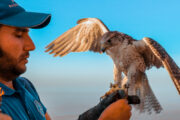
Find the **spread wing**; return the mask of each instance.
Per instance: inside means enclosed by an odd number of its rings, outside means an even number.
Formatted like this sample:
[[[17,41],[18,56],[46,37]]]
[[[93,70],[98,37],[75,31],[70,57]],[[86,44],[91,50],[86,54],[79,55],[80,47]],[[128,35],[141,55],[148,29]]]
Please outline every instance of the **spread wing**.
[[[47,48],[46,52],[51,51],[50,54],[56,53],[55,54],[54,56],[62,56],[66,55],[71,52],[79,52],[88,51],[88,50],[101,53],[100,40],[103,34],[109,31],[107,27],[103,24],[103,22],[96,18],[83,18],[85,19],[80,19],[77,23],[79,24],[64,33],[55,40],[49,44],[46,48]]]
[[[168,54],[162,46],[155,41],[150,38],[145,38],[147,37],[143,38],[143,40],[148,47],[154,55],[158,58],[161,63],[161,64],[158,64],[157,65],[159,68],[160,66],[162,64],[167,70],[170,75],[170,76],[174,83],[180,95],[180,69],[173,60]]]

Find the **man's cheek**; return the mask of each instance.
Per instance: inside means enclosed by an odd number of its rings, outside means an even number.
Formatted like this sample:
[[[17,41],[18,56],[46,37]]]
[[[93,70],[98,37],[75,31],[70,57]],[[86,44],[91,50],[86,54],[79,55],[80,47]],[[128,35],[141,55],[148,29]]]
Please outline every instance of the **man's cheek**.
[[[15,37],[14,39],[12,38],[10,39],[6,42],[4,46],[1,46],[4,48],[2,50],[7,54],[10,56],[11,56],[16,59],[18,59],[20,55],[21,55],[23,50],[23,46],[21,42],[19,41],[21,40],[17,40]]]

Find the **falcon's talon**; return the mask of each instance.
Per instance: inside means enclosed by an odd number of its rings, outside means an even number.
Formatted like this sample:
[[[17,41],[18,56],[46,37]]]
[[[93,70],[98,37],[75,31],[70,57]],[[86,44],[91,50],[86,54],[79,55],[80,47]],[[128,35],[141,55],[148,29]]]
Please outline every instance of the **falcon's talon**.
[[[113,83],[110,83],[110,88],[114,87],[113,86]]]
[[[100,97],[100,101],[106,97],[114,92],[117,92],[115,91],[119,90],[123,88],[120,88],[118,84],[114,84],[110,83],[110,90],[104,94],[104,95]]]
[[[128,89],[130,86],[130,84],[125,84],[124,87]]]
[[[124,87],[126,94],[128,94],[128,90],[130,86],[130,84],[126,83],[124,86]]]

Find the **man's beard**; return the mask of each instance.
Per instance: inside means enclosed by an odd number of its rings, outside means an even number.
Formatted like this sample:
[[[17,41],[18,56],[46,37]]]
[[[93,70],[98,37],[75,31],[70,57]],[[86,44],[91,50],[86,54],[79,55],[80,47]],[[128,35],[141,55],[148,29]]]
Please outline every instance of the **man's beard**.
[[[22,69],[18,68],[17,63],[18,65],[17,61],[6,53],[0,48],[0,77],[4,78],[4,80],[9,81],[13,80],[14,79],[20,75],[21,74],[25,72],[26,70],[27,69]]]

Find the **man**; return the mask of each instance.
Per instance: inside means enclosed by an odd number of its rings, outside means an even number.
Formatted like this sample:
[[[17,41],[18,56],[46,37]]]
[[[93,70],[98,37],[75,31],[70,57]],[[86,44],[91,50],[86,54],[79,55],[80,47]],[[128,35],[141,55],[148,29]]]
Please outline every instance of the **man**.
[[[51,16],[50,14],[38,13],[28,12],[26,11],[16,3],[12,0],[1,0],[0,3],[0,93],[4,93],[0,95],[1,100],[0,109],[1,111],[0,116],[0,120],[46,120],[50,120],[50,116],[49,116],[45,107],[42,103],[33,85],[30,81],[25,78],[19,77],[19,76],[26,71],[26,62],[28,64],[29,52],[34,50],[35,48],[34,44],[30,37],[28,33],[30,28],[40,28],[44,27],[49,23]],[[105,99],[96,106],[88,111],[79,116],[79,120],[93,120],[97,119],[102,120],[128,120],[131,115],[131,108],[128,104],[126,100],[119,100],[114,102],[113,98],[114,94],[107,98],[109,99]]]

